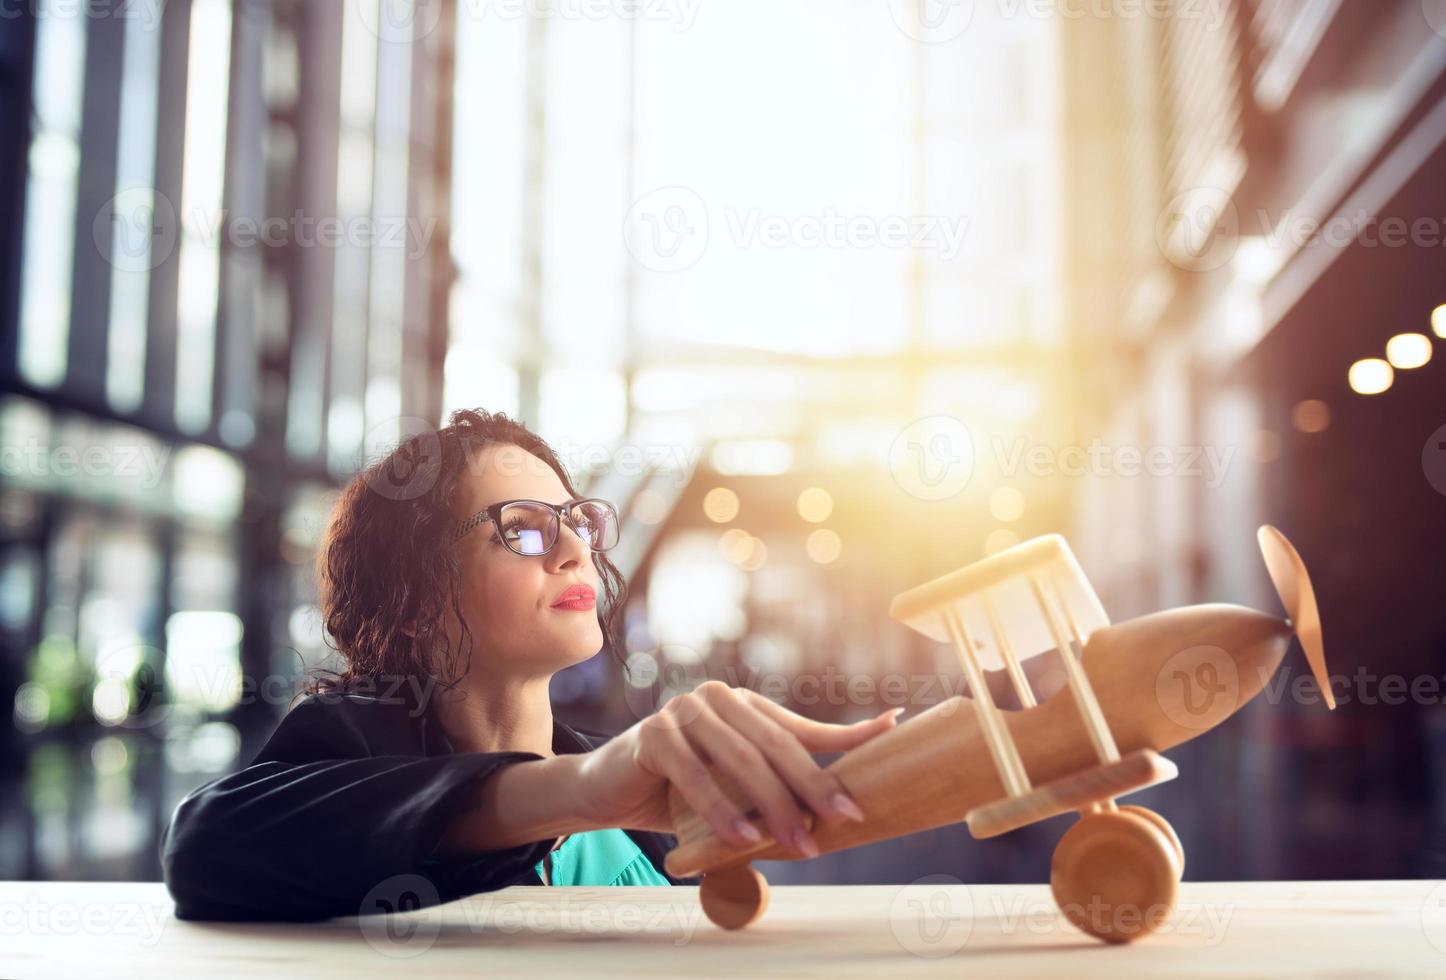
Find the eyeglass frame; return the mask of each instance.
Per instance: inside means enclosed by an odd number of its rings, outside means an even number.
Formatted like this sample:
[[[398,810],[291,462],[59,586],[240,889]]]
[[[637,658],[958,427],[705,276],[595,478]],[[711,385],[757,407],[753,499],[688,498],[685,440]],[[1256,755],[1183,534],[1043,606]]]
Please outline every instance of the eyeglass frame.
[[[598,503],[606,506],[615,521],[621,522],[616,506],[606,499],[594,497],[570,499],[561,504],[553,504],[531,498],[519,498],[496,502],[484,508],[460,524],[454,532],[449,544],[453,544],[482,524],[490,522],[501,529],[501,514],[506,507],[520,503],[535,504],[552,511],[557,515],[558,533],[551,544],[541,551],[533,553],[517,551],[499,531],[498,537],[507,550],[522,557],[536,557],[550,553],[562,536],[561,531],[564,524],[578,530],[568,519],[568,512],[578,504],[587,503]],[[600,553],[610,550],[616,543],[605,548],[595,548],[589,540],[588,545],[591,552]],[[619,523],[619,539],[621,529]]]

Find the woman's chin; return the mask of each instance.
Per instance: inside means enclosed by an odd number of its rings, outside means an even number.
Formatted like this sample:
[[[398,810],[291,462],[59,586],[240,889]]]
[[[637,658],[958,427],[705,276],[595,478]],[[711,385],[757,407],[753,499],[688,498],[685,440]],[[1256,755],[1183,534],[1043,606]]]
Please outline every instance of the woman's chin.
[[[603,646],[603,637],[601,629],[596,622],[580,623],[565,631],[565,636],[561,645],[563,652],[572,663],[585,661],[600,652]]]

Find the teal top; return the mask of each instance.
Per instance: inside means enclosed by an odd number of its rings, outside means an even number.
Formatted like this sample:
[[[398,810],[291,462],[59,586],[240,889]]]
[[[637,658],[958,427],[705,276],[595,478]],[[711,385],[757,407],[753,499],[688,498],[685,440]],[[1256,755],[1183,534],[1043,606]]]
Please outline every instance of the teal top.
[[[671,885],[670,881],[656,870],[649,859],[623,830],[614,828],[571,834],[551,855],[551,884],[557,886],[644,886]],[[536,867],[539,877],[543,876],[543,862],[539,861]]]

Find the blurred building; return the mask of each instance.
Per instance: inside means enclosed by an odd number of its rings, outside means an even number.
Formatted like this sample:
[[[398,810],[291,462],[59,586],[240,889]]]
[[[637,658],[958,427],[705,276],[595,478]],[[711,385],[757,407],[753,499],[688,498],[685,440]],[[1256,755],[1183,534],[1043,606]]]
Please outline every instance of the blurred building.
[[[1316,695],[1255,704],[1225,731],[1178,750],[1185,778],[1156,792],[1211,877],[1383,877],[1440,873],[1446,836],[1440,681],[1446,680],[1446,620],[1430,597],[1440,590],[1441,564],[1434,544],[1446,530],[1443,484],[1431,471],[1446,414],[1440,371],[1446,205],[1446,9],[1439,4],[1255,0],[1250,3],[1180,6],[1193,14],[1164,21],[1084,20],[1069,31],[1067,161],[1071,312],[1084,370],[1083,431],[1110,444],[1162,448],[1174,462],[1159,478],[1104,477],[1082,481],[1070,535],[1116,618],[1190,602],[1233,601],[1270,610],[1277,603],[1252,539],[1259,523],[1277,524],[1307,557],[1323,610],[1332,672],[1350,703],[1328,716]],[[1297,657],[1285,677],[1309,673]],[[1415,682],[1419,695],[1392,693]]]
[[[887,619],[893,594],[1035,534],[1066,532],[1115,620],[1201,600],[1275,607],[1253,539],[1258,523],[1279,524],[1307,556],[1322,600],[1332,669],[1446,679],[1435,541],[1446,515],[1426,449],[1443,421],[1439,358],[1412,369],[1446,334],[1441,260],[1446,14],[1434,1],[1262,0],[1105,6],[854,2],[826,12],[789,5],[492,5],[459,0],[184,0],[128,6],[52,2],[22,8],[0,31],[0,463],[0,878],[155,878],[155,835],[189,788],[250,760],[325,647],[314,603],[311,562],[335,489],[365,461],[464,405],[513,413],[554,443],[588,492],[616,500],[626,520],[616,559],[630,580],[625,679],[605,654],[556,676],[553,701],[562,718],[617,731],[707,676],[757,687],[809,716],[847,722],[901,702],[913,713],[964,689],[953,655]],[[1406,876],[1437,869],[1446,838],[1441,700],[1324,708],[1286,696],[1179,750],[1182,778],[1147,795],[1176,822],[1198,878]],[[768,870],[773,881],[904,881],[942,871],[967,881],[1043,879],[1054,824],[978,846],[961,826]],[[1064,465],[1092,448],[1168,451],[1163,472]],[[1391,337],[1393,381],[1370,384]]]
[[[3,630],[0,676],[7,705],[0,875],[7,877],[157,877],[156,839],[176,801],[194,785],[251,758],[274,726],[303,667],[324,655],[313,599],[311,557],[327,513],[326,494],[366,458],[369,440],[394,444],[409,420],[438,418],[446,337],[446,225],[408,218],[445,212],[451,99],[451,29],[398,41],[406,27],[379,16],[379,4],[193,0],[163,3],[23,4],[5,14],[4,45],[3,364]]]

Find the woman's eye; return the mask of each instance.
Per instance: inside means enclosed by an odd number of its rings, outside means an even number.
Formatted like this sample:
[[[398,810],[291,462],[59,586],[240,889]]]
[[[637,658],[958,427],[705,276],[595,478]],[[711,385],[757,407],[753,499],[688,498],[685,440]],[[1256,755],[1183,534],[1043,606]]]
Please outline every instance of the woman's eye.
[[[502,532],[506,539],[507,545],[511,550],[525,554],[540,554],[544,552],[543,541],[543,532],[533,527],[528,526],[527,521],[517,520],[507,524]]]

